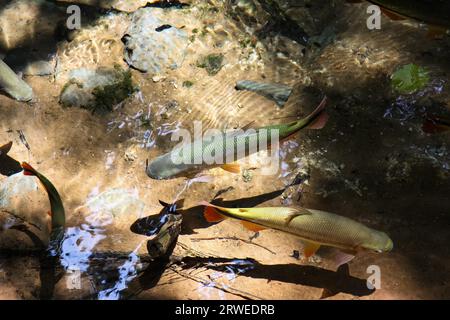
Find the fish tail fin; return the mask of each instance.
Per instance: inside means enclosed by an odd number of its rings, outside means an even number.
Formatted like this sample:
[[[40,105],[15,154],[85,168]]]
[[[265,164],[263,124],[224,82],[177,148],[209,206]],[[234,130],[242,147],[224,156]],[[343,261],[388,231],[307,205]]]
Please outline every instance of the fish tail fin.
[[[30,165],[26,162],[22,162],[21,167],[22,167],[24,171],[24,175],[29,176],[37,176],[38,174],[36,170]]]
[[[203,201],[199,203],[200,205],[205,206],[204,213],[203,213],[206,220],[211,223],[214,222],[219,222],[227,218],[227,217],[219,212],[218,207],[209,203],[205,201]]]
[[[348,264],[344,264],[340,266],[339,266],[336,272],[336,277],[337,275],[338,280],[343,282],[350,277],[349,268]],[[320,300],[325,299],[333,296],[342,291],[337,287],[330,287],[328,288],[324,288],[321,295]]]
[[[231,173],[239,174],[241,171],[241,169],[240,164],[235,162],[236,163],[232,163],[224,164],[221,166],[222,169]]]
[[[430,116],[425,119],[422,125],[422,131],[426,133],[432,134],[444,132],[450,130],[450,125],[443,123],[443,122],[440,118],[432,116]]]
[[[294,122],[290,124],[290,134],[284,139],[288,139],[296,134],[300,130],[305,128],[310,129],[322,129],[326,124],[330,116],[326,113],[325,109],[327,101],[327,97],[324,97],[318,107],[310,114],[305,118]]]
[[[306,119],[307,119],[307,123],[306,128],[311,129],[321,129],[325,126],[328,121],[329,117],[328,113],[326,113],[325,109],[327,101],[327,97],[324,97],[320,104],[319,105]]]

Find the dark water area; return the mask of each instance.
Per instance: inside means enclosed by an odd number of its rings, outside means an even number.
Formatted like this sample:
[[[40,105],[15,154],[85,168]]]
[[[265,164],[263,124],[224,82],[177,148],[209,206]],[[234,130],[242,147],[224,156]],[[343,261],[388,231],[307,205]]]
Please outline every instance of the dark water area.
[[[0,299],[190,299],[197,300],[220,299],[345,299],[450,299],[450,231],[450,103],[450,38],[448,28],[436,14],[436,7],[449,16],[443,1],[430,1],[430,12],[422,12],[418,21],[412,6],[403,1],[362,1],[358,3],[336,0],[311,1],[305,0],[150,1],[46,1],[0,0],[0,58],[34,90],[31,102],[18,101],[12,79],[0,75],[0,205]],[[179,142],[174,136],[187,133],[191,138],[208,130],[233,130],[287,124],[307,117],[326,96],[327,121],[317,130],[302,129],[281,142],[274,155],[275,172],[265,172],[264,151],[238,160],[240,171],[233,173],[211,164],[179,172],[168,179],[155,179],[170,167],[167,162],[151,167],[155,159],[175,149]],[[238,219],[207,222],[201,200],[228,208],[298,207],[331,212],[383,233],[393,242],[393,250],[382,250],[380,243],[356,241],[337,248],[331,244],[352,233],[351,227],[331,227],[332,237],[309,257],[307,240],[317,240],[312,230],[308,239],[273,227],[258,231],[246,229]],[[65,224],[53,252],[47,249],[54,236],[48,190],[34,177],[26,176],[19,164],[26,160],[55,186],[65,210]],[[74,29],[68,28],[68,2],[79,8],[81,26]],[[391,10],[379,15],[374,3]]]

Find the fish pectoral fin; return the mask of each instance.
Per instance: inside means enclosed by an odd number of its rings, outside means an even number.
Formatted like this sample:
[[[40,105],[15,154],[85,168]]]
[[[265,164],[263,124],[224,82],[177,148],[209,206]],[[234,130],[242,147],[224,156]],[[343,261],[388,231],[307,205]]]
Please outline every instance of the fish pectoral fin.
[[[287,216],[285,220],[285,224],[286,226],[289,225],[292,220],[297,217],[303,215],[307,214],[311,214],[312,213],[307,210],[306,209],[301,211],[295,210],[294,210]]]
[[[247,221],[242,221],[242,225],[247,229],[254,232],[258,232],[267,228],[260,225]]]
[[[213,207],[207,206],[204,211],[204,216],[207,221],[211,223],[214,222],[219,222],[225,219],[226,217],[218,212],[218,210]]]
[[[334,261],[338,270],[342,267],[341,266],[345,265],[352,260],[353,260],[357,253],[356,251],[350,250],[336,250],[336,255],[335,253]]]
[[[308,258],[312,256],[317,252],[321,245],[318,243],[311,242],[307,241],[304,241],[304,255],[307,259]]]
[[[229,164],[225,164],[221,166],[222,169],[229,172],[233,173],[238,174],[241,172],[241,168],[239,164],[237,163],[231,163]]]

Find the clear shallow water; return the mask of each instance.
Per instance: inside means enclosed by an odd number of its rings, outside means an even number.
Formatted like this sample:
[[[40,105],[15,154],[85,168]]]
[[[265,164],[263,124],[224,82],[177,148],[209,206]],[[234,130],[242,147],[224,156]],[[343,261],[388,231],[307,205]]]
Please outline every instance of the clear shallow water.
[[[448,114],[448,40],[427,40],[425,32],[403,23],[384,20],[381,32],[369,32],[365,26],[365,5],[344,5],[333,8],[324,2],[307,9],[290,7],[291,17],[303,17],[305,11],[317,19],[317,24],[303,23],[308,32],[319,36],[323,26],[331,20],[335,30],[332,41],[313,54],[311,49],[304,57],[300,47],[288,38],[275,34],[259,39],[255,47],[242,45],[242,41],[257,34],[253,28],[243,26],[219,10],[218,14],[200,6],[190,12],[171,12],[170,23],[182,25],[194,36],[193,29],[210,31],[196,33],[182,68],[168,72],[164,80],[154,81],[151,76],[131,70],[140,90],[107,115],[93,115],[83,109],[62,109],[57,100],[63,83],[39,77],[26,78],[36,91],[37,102],[32,105],[33,118],[26,123],[22,115],[30,109],[2,95],[1,141],[14,141],[11,157],[32,161],[57,186],[64,200],[68,221],[60,264],[55,269],[46,265],[24,234],[11,230],[1,257],[1,297],[73,299],[166,298],[218,299],[241,298],[318,299],[325,288],[338,287],[336,298],[448,298],[448,249],[441,244],[449,241],[446,227],[448,219],[448,135],[426,135],[420,130],[424,113]],[[229,174],[218,169],[204,172],[205,178],[154,181],[145,176],[145,161],[172,149],[171,134],[182,128],[192,129],[194,121],[202,121],[205,127],[222,129],[244,125],[253,121],[256,126],[290,121],[309,112],[324,95],[329,97],[330,122],[323,130],[302,133],[280,146],[280,171],[273,176],[263,176],[258,168],[244,167],[250,174],[246,176]],[[324,252],[309,261],[295,259],[294,249],[301,253],[302,245],[297,238],[274,231],[263,231],[248,244],[253,235],[231,220],[212,225],[205,222],[198,201],[212,199],[218,194],[232,205],[300,205],[342,214],[389,233],[395,244],[394,252],[384,255],[367,255],[350,262],[350,276],[341,281]],[[130,227],[139,219],[158,214],[162,209],[157,200],[169,202],[185,198],[182,229],[171,260],[149,261],[146,243],[151,237],[133,232]],[[398,95],[392,92],[388,78],[396,68],[407,63],[414,63],[428,68],[433,76],[430,85],[415,95]],[[255,93],[235,91],[236,81],[243,79],[277,82],[292,85],[295,91],[283,109]],[[80,34],[65,52],[70,59],[60,61],[63,69],[73,68],[93,55],[85,50],[86,40]],[[213,52],[225,53],[225,66],[213,77],[196,65],[199,57]],[[383,289],[373,292],[364,289],[368,266],[375,264],[390,272],[383,275]],[[120,33],[87,29],[86,34],[99,41],[106,36],[120,41]],[[14,130],[23,131],[31,147],[31,156]],[[305,178],[301,185],[284,189],[299,174]],[[43,201],[36,211],[45,215],[47,208]],[[95,204],[92,199],[103,194],[111,194]],[[188,80],[194,83],[189,89],[182,84]],[[16,250],[18,244],[33,252]],[[328,14],[334,10],[337,15],[330,20]],[[107,57],[91,60],[106,63]],[[211,240],[195,241],[197,237]]]

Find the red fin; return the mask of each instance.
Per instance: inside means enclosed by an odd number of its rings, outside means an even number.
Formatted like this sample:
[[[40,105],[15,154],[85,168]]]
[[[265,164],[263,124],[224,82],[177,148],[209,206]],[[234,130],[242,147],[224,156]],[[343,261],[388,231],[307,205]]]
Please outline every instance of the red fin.
[[[214,222],[219,222],[225,219],[225,216],[224,216],[217,211],[218,210],[212,207],[208,206],[207,206],[204,211],[204,216],[207,221],[211,223]]]
[[[422,129],[425,133],[433,134],[438,133],[445,132],[450,130],[450,125],[441,119],[436,117],[432,117],[428,118],[423,122]]]
[[[327,103],[327,97],[324,97],[323,99],[317,108],[307,117],[311,119],[311,121],[306,128],[311,129],[320,129],[324,127],[327,122],[329,118],[328,114],[324,111]]]
[[[322,129],[326,124],[329,118],[329,116],[325,111],[322,111],[322,113],[306,128],[308,129]]]
[[[51,217],[52,217],[52,213],[53,212],[49,211],[46,213]]]
[[[348,263],[352,260],[353,260],[356,254],[357,253],[348,253],[341,251],[337,250],[336,255],[335,253],[334,261],[337,267],[338,268]]]
[[[228,164],[224,164],[220,167],[224,170],[232,173],[239,174],[241,172],[241,168],[239,164],[237,163],[232,163]]]
[[[251,222],[246,221],[242,221],[242,225],[247,229],[254,232],[258,232],[267,228],[262,226],[261,226]]]
[[[24,170],[24,175],[29,176],[36,176],[36,171],[32,166],[25,162],[24,163],[23,161],[21,165]]]
[[[320,244],[316,243],[309,242],[305,241],[304,251],[304,255],[307,259],[308,258],[314,255],[320,247]]]
[[[381,12],[391,19],[392,20],[397,21],[404,20],[407,18],[393,11],[383,7],[381,7]]]

